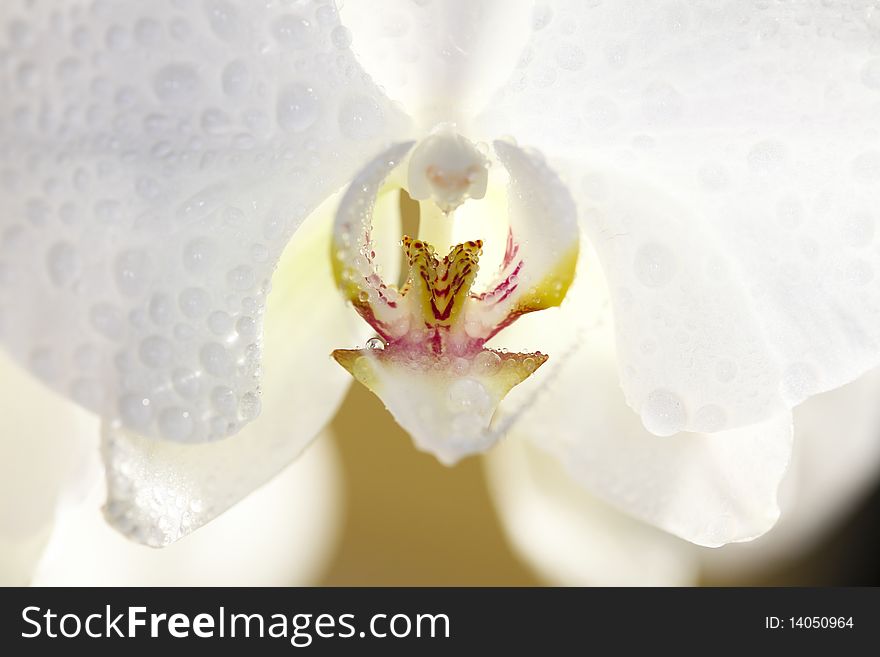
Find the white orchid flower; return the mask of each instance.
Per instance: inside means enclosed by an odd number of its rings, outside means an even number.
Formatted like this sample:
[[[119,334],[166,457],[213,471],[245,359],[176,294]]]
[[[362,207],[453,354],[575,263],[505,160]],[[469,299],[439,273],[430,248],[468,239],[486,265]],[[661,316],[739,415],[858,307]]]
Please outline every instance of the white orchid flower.
[[[586,485],[632,513],[693,542],[711,545],[754,538],[777,518],[776,491],[790,455],[792,407],[812,395],[841,386],[877,364],[880,353],[875,217],[880,187],[878,16],[875,4],[683,2],[347,2],[341,13],[329,2],[177,2],[4,3],[0,271],[0,336],[12,355],[54,389],[101,417],[109,523],[138,542],[165,546],[218,515],[293,461],[333,415],[351,379],[334,360],[379,396],[416,444],[447,463],[489,449],[527,409],[573,439],[563,457],[584,464]],[[582,417],[618,389],[572,352],[598,322],[613,322],[619,380],[626,402],[654,437],[599,449]],[[420,203],[418,234],[404,237],[403,285],[397,277],[400,189]],[[539,392],[565,368],[576,371],[562,406]]]

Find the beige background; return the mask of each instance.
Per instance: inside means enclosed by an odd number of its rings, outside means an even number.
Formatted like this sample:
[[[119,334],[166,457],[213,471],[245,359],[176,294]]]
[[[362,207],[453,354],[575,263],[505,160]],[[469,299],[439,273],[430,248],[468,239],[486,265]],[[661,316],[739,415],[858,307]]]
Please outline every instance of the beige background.
[[[322,585],[531,585],[539,583],[516,558],[506,543],[490,502],[479,457],[468,458],[453,468],[444,467],[433,456],[416,451],[409,437],[395,423],[378,399],[360,385],[354,385],[332,425],[342,457],[347,509],[342,539],[335,558]]]

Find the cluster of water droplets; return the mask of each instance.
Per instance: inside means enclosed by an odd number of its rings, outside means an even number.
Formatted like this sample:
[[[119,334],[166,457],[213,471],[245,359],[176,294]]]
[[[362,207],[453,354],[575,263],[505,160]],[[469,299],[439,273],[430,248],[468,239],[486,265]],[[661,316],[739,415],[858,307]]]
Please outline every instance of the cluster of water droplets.
[[[350,39],[331,2],[265,3],[257,12],[242,3],[208,0],[197,3],[69,3],[57,8],[32,7],[28,2],[11,7],[0,53],[15,93],[0,115],[4,161],[0,171],[0,195],[6,212],[0,230],[0,335],[45,380],[83,404],[139,432],[185,442],[223,437],[255,417],[260,409],[261,323],[274,264],[299,222],[371,152],[392,116],[348,50]]]

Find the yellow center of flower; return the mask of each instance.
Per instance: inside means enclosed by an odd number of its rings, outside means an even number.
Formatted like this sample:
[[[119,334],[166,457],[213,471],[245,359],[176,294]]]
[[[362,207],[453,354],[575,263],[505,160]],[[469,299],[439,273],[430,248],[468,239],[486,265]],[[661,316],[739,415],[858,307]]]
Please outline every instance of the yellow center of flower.
[[[470,241],[454,246],[444,258],[438,258],[433,246],[405,235],[402,242],[408,265],[408,277],[393,305],[398,315],[407,315],[409,330],[386,341],[378,338],[371,340],[366,349],[336,349],[332,356],[359,381],[377,394],[378,380],[370,359],[377,359],[386,366],[397,364],[415,371],[430,372],[435,376],[477,376],[484,387],[490,387],[501,398],[513,387],[525,379],[547,360],[547,356],[540,353],[507,353],[483,348],[486,339],[469,335],[465,328],[465,307],[470,303],[479,303],[478,298],[470,293],[478,272],[482,241]],[[376,313],[359,296],[350,300],[371,323],[376,322]]]

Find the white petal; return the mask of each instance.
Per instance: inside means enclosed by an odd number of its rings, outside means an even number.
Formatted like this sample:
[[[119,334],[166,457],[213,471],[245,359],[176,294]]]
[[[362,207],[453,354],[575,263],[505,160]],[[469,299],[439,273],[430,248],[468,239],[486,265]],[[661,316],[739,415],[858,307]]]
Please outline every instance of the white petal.
[[[500,268],[479,303],[471,302],[468,307],[470,316],[465,321],[477,325],[482,325],[492,334],[514,318],[526,313],[558,306],[562,301],[574,278],[579,251],[580,234],[575,203],[555,172],[547,166],[539,154],[503,141],[495,141],[494,146],[496,154],[509,175],[506,235],[503,239],[504,253]],[[478,235],[491,220],[481,216],[482,221],[458,221],[459,231]],[[481,335],[475,326],[467,331],[474,336]],[[490,208],[489,212],[498,212],[498,208]]]
[[[16,356],[60,392],[139,433],[182,442],[198,442],[226,435],[211,395],[219,387],[229,388],[235,406],[257,393],[263,308],[270,277],[282,250],[304,217],[347,179],[401,124],[400,116],[362,72],[348,49],[333,42],[338,20],[332,6],[282,6],[216,0],[172,6],[135,2],[65,3],[64,8],[3,4],[3,90],[9,101],[0,106],[0,204],[4,209],[0,233],[0,336]],[[239,413],[234,426],[243,426],[248,418]]]
[[[485,460],[492,496],[511,544],[545,581],[562,586],[684,586],[696,584],[697,559],[683,548],[677,539],[613,509],[575,483],[556,460],[517,435],[512,435],[485,456]]]
[[[86,502],[65,516],[56,528],[35,576],[33,584],[53,586],[244,586],[289,586],[315,583],[332,555],[334,544],[340,529],[340,483],[337,458],[328,437],[315,445],[294,465],[206,528],[163,550],[156,550],[129,542],[106,526],[98,509],[103,492],[99,486]]]
[[[880,81],[876,48],[877,26],[863,4],[840,6],[816,2],[777,4],[759,10],[742,3],[656,3],[638,0],[612,3],[548,2],[547,25],[536,33],[530,56],[482,121],[487,130],[514,133],[520,141],[539,147],[561,172],[567,157],[584,163],[566,179],[582,206],[582,218],[604,267],[614,299],[622,379],[629,404],[644,415],[652,409],[652,395],[671,390],[687,409],[680,427],[699,431],[695,412],[711,403],[723,409],[732,428],[764,419],[810,395],[842,385],[878,363],[880,352],[880,287],[873,283],[880,269],[880,252],[875,234],[880,187]],[[646,425],[657,433],[665,432],[646,416]]]
[[[402,102],[410,114],[419,118],[424,129],[439,121],[463,121],[472,116],[511,73],[523,47],[527,43],[533,4],[527,0],[444,0],[440,2],[414,2],[410,0],[346,0],[340,9],[343,22],[351,31],[352,47],[365,68],[393,99]]]
[[[613,328],[603,301],[601,275],[586,252],[579,263],[579,275],[566,302],[555,312],[550,310],[525,318],[502,334],[514,348],[527,340],[547,343],[548,362],[529,387],[528,381],[510,394],[519,416],[513,430],[559,458],[574,479],[600,498],[635,517],[695,543],[710,546],[751,539],[766,532],[778,519],[777,489],[788,464],[791,447],[791,417],[787,412],[755,425],[728,431],[717,431],[725,423],[722,410],[707,405],[696,412],[707,433],[677,433],[661,439],[645,430],[637,414],[627,405],[619,385]],[[683,408],[671,394],[655,397],[657,420],[673,426]],[[583,317],[589,313],[595,318],[592,326],[584,326]]]
[[[717,549],[701,548],[672,539],[614,510],[584,490],[561,469],[561,464],[513,435],[486,456],[493,497],[513,546],[546,580],[560,585],[616,583],[652,584],[659,574],[665,584],[686,584],[694,581],[698,573],[718,581],[739,581],[766,572],[802,556],[844,520],[848,511],[872,486],[880,469],[880,443],[877,439],[880,416],[876,401],[880,384],[880,371],[876,370],[843,388],[815,397],[795,409],[795,434],[792,461],[780,488],[781,519],[771,531],[753,541],[726,545]]]
[[[108,475],[107,519],[115,528],[137,541],[158,547],[174,541],[208,522],[288,466],[295,459],[336,412],[351,379],[329,356],[334,348],[364,339],[368,331],[335,291],[330,260],[331,223],[320,212],[309,218],[292,240],[273,279],[275,285],[269,295],[265,324],[262,395],[246,397],[236,404],[226,388],[214,388],[209,395],[225,416],[224,422],[235,422],[236,414],[252,416],[262,407],[261,415],[235,435],[216,443],[193,445],[151,440],[105,423],[103,452]],[[198,377],[186,385],[199,385]]]
[[[799,557],[840,526],[853,506],[867,494],[876,483],[880,467],[880,406],[876,403],[880,395],[880,370],[876,370],[846,386],[810,399],[794,410],[795,439],[791,465],[780,490],[781,519],[774,529],[753,542],[726,546],[719,550],[702,551],[700,555],[705,570],[717,578],[729,578],[760,570],[764,571]]]
[[[58,505],[76,494],[81,479],[86,477],[86,463],[97,454],[98,418],[58,396],[41,385],[0,350],[0,398],[4,399],[3,411],[0,415],[0,585],[20,585],[26,583],[49,535]]]

